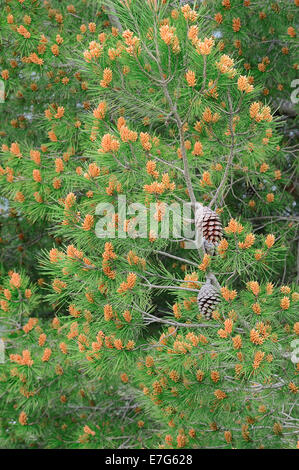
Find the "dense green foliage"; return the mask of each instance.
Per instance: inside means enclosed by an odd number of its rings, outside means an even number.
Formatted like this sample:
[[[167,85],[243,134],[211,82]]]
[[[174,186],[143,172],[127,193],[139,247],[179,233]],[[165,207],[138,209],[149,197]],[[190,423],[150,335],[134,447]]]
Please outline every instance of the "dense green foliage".
[[[0,186],[1,190],[0,237],[0,331],[5,347],[5,360],[0,366],[0,447],[27,448],[159,448],[296,448],[298,439],[298,362],[291,360],[292,342],[299,334],[297,276],[298,215],[296,211],[296,110],[290,98],[297,68],[295,61],[296,36],[295,21],[298,1],[259,2],[258,8],[249,1],[184,2],[164,0],[75,0],[71,6],[57,0],[5,0],[1,15],[0,71],[6,91],[1,116]],[[196,245],[177,233],[164,234],[169,208],[174,202],[179,207],[192,207],[194,220],[188,223],[196,235]],[[223,227],[223,238],[210,243],[196,217],[208,208]],[[207,284],[221,297],[208,319],[196,298]],[[105,216],[107,237],[99,237],[99,221]],[[141,225],[140,210],[145,218],[145,236],[140,236]],[[121,211],[125,199],[127,214]]]

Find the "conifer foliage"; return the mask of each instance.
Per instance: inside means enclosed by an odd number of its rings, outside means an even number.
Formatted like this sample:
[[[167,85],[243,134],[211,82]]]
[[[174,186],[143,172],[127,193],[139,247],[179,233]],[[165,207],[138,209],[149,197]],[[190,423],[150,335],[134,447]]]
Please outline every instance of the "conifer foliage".
[[[298,354],[292,354],[292,343],[299,335],[297,268],[298,215],[296,211],[296,142],[289,128],[295,128],[295,111],[277,114],[277,98],[290,102],[291,82],[297,68],[294,61],[296,1],[262,2],[258,10],[250,1],[183,2],[167,0],[74,0],[72,5],[56,0],[6,0],[1,16],[1,48],[0,71],[5,88],[1,117],[0,183],[1,187],[0,240],[0,334],[6,352],[0,367],[0,447],[26,448],[295,448],[298,444]],[[175,215],[186,209],[176,226]],[[184,236],[187,224],[193,235]],[[253,36],[256,48],[248,42]]]

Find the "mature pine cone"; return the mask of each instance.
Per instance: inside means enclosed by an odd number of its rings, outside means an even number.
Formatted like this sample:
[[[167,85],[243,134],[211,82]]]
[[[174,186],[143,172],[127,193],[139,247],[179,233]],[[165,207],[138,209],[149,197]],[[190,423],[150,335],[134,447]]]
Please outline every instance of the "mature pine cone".
[[[198,231],[202,232],[203,236],[207,242],[211,243],[216,246],[222,237],[222,225],[218,214],[209,208],[198,204],[195,211],[195,223]]]
[[[198,294],[197,300],[200,313],[202,313],[207,319],[211,319],[212,313],[216,306],[220,301],[220,294],[218,290],[212,285],[210,281],[207,281],[201,288]]]

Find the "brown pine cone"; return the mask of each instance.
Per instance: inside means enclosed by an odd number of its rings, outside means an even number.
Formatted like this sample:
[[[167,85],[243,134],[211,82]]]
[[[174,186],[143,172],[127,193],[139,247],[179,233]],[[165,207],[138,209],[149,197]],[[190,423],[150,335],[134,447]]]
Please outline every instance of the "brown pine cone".
[[[210,281],[207,281],[201,288],[198,294],[197,301],[200,312],[208,319],[211,319],[212,313],[215,309],[216,305],[220,302],[220,294],[218,290],[212,285]]]

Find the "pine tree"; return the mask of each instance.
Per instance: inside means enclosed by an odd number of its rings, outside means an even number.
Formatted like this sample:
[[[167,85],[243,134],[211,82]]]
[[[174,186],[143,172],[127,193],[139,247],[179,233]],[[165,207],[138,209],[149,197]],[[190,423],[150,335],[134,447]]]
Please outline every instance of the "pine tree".
[[[6,94],[3,122],[0,182],[6,208],[1,215],[2,243],[0,304],[7,361],[1,365],[0,386],[1,405],[0,440],[2,447],[40,447],[253,448],[295,448],[298,439],[296,427],[299,364],[291,360],[291,343],[299,334],[295,265],[298,219],[294,210],[294,191],[287,190],[294,180],[296,157],[264,90],[267,86],[272,101],[276,99],[275,84],[285,79],[280,60],[268,59],[276,74],[265,80],[262,70],[244,66],[251,49],[247,42],[252,24],[244,20],[247,14],[262,35],[264,18],[245,1],[238,22],[230,2],[183,2],[163,0],[78,1],[63,7],[60,2],[7,1],[3,18],[5,50],[1,64]],[[258,34],[254,65],[267,46]],[[285,21],[274,30],[279,42],[286,41]],[[294,6],[286,3],[283,15],[290,28]],[[232,36],[241,42],[236,58]],[[186,211],[175,226],[174,220],[183,207]],[[278,14],[274,6],[265,17]],[[194,235],[186,235],[186,225]]]

